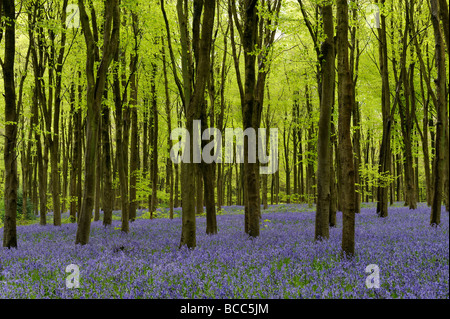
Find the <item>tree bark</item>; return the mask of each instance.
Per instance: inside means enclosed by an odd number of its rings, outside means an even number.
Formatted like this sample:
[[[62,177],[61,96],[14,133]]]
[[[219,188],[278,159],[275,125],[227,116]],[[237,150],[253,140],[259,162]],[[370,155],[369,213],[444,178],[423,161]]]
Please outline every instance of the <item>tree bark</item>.
[[[112,184],[111,157],[112,159],[111,148],[110,134],[109,132],[111,124],[110,121],[110,111],[109,107],[107,103],[103,103],[102,110],[102,123],[101,127],[102,145],[102,155],[103,178],[102,199],[103,221],[103,226],[108,226],[112,224],[113,193]],[[107,101],[107,90],[105,90],[104,95],[104,100]]]
[[[320,103],[320,115],[318,133],[318,157],[317,180],[317,203],[315,223],[315,240],[329,239],[329,231],[331,196],[331,164],[330,159],[331,135],[331,130],[332,108],[334,100],[335,76],[335,60],[334,37],[333,14],[332,3],[326,3],[321,9],[325,39],[321,47],[321,67],[322,97]]]
[[[448,144],[446,145],[446,140],[447,112],[446,78],[447,80],[446,70],[445,49],[443,36],[439,18],[440,8],[440,4],[438,0],[430,0],[431,15],[431,19],[434,31],[437,75],[436,83],[437,100],[436,111],[437,115],[435,149],[435,156],[433,170],[433,191],[430,222],[431,226],[436,226],[440,224],[441,206],[443,195],[443,190],[445,167],[445,152],[448,151]]]
[[[289,153],[290,145],[289,145],[291,129],[290,126],[286,129],[287,123],[287,113],[285,113],[285,117],[284,122],[285,124],[283,130],[283,139],[285,158],[285,165],[286,187],[286,202],[290,204],[291,190],[290,181],[291,179],[290,172]]]
[[[53,115],[53,135],[50,139],[51,161],[52,183],[53,211],[54,225],[61,226],[61,220],[60,193],[61,189],[60,184],[59,161],[59,155],[60,151],[59,146],[59,132],[61,100],[62,74],[64,60],[66,36],[65,28],[66,20],[66,9],[68,0],[64,0],[61,9],[61,18],[60,22],[62,30],[60,48],[57,59],[55,69],[55,99]]]
[[[157,106],[156,83],[155,84],[157,68],[156,63],[152,63],[152,84],[151,91],[152,95],[151,98],[152,126],[151,128],[152,132],[151,147],[152,145],[151,158],[151,168],[152,190],[150,206],[150,211],[151,215],[156,212],[157,200],[157,193],[158,171],[158,113]]]
[[[129,192],[130,196],[129,209],[129,215],[130,221],[134,221],[136,217],[137,202],[136,199],[136,188],[138,176],[139,155],[138,144],[138,113],[137,109],[138,105],[138,92],[137,69],[137,64],[139,57],[138,52],[139,40],[138,17],[135,11],[131,12],[132,18],[132,25],[134,37],[134,47],[133,52],[130,57],[130,101],[131,138],[130,145],[130,183]]]
[[[382,141],[380,149],[379,166],[379,173],[381,174],[390,173],[390,161],[391,157],[390,138],[390,134],[389,132],[392,119],[390,117],[390,90],[388,64],[387,39],[386,34],[386,17],[382,12],[380,15],[380,28],[378,28],[379,50],[379,58],[380,70],[382,81],[382,99],[381,97],[382,110],[383,126]],[[379,217],[388,217],[388,189],[384,185],[380,185],[377,190],[377,207],[376,211]],[[386,0],[381,0],[381,5],[384,6]]]
[[[351,43],[350,52],[350,76],[353,82],[352,104],[353,134],[354,162],[355,182],[355,213],[360,213],[361,207],[360,182],[360,175],[359,170],[360,166],[361,152],[360,142],[361,138],[361,130],[360,123],[361,125],[360,112],[360,104],[356,99],[356,87],[358,79],[360,50],[359,47],[359,40],[357,37],[358,26],[353,25],[350,30]],[[352,17],[352,21],[357,21],[359,17],[358,16],[357,3],[353,0],[353,8],[351,9]]]
[[[3,235],[3,247],[12,248],[17,248],[16,218],[17,210],[17,194],[18,182],[16,153],[18,121],[18,114],[16,106],[16,96],[14,79],[15,41],[15,5],[14,0],[5,0],[3,3],[4,18],[8,19],[5,28],[4,60],[2,62],[5,104],[5,132],[4,153],[5,175],[5,188],[4,199],[5,213]]]
[[[189,143],[190,154],[189,162],[184,161],[181,167],[181,184],[182,206],[182,232],[180,242],[180,247],[185,246],[193,249],[196,245],[195,197],[193,184],[195,176],[195,167],[197,164],[193,162],[192,152],[194,143],[198,141],[193,141],[193,121],[198,115],[199,111],[204,100],[204,94],[210,70],[210,56],[212,41],[212,32],[214,24],[215,8],[215,0],[194,1],[194,21],[200,20],[200,16],[203,10],[203,17],[201,26],[201,30],[194,30],[197,27],[193,21],[193,46],[196,53],[197,51],[196,60],[195,81],[191,81],[191,77],[187,74],[189,65],[187,33],[186,35],[187,7],[183,12],[180,0],[177,5],[178,9],[181,33],[182,51],[183,80],[185,89],[184,92],[185,101],[184,101],[186,120],[186,128],[190,138],[185,140]],[[191,88],[191,84],[193,86],[192,97],[190,96]]]
[[[354,256],[355,240],[355,179],[353,159],[353,151],[350,134],[352,106],[353,82],[350,73],[348,57],[348,4],[346,0],[337,0],[337,46],[338,68],[338,85],[339,119],[338,123],[339,139],[340,175],[339,181],[341,185],[341,203],[343,218],[342,249],[342,253],[344,257],[350,257]]]
[[[112,0],[105,8],[105,21],[103,45],[102,60],[98,67],[96,76],[94,76],[94,60],[95,44],[90,25],[88,16],[86,12],[83,0],[79,0],[78,4],[80,12],[80,19],[85,39],[87,51],[86,72],[88,86],[86,99],[88,112],[87,119],[86,149],[85,154],[85,184],[79,222],[77,231],[75,244],[85,245],[89,242],[90,226],[94,201],[93,201],[96,171],[95,156],[98,144],[98,135],[100,112],[101,105],[106,79],[108,68],[112,60],[114,52],[117,52],[118,37],[119,9],[117,0]]]
[[[169,91],[169,86],[167,74],[166,56],[164,39],[162,36],[161,39],[163,44],[162,47],[163,71],[164,76],[165,96],[165,109],[167,118],[168,132],[169,132],[168,136],[167,145],[168,152],[170,155],[170,150],[172,147],[172,141],[170,138],[170,134],[172,131],[172,126],[171,107]],[[169,218],[173,220],[174,196],[174,182],[173,165],[169,156],[166,163],[167,170],[167,174],[166,174],[168,182],[167,181],[169,192]]]

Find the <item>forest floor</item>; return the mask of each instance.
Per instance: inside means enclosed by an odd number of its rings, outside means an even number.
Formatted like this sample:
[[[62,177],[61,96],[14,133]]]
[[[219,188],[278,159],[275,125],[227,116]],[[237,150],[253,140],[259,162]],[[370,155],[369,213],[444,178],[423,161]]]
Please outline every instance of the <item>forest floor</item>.
[[[18,227],[18,249],[0,248],[0,298],[240,298],[449,298],[449,215],[443,208],[441,226],[434,228],[429,226],[430,209],[422,204],[415,211],[404,207],[390,207],[388,217],[384,219],[377,218],[373,205],[365,204],[356,219],[355,247],[356,255],[352,260],[343,260],[339,257],[342,231],[342,213],[337,213],[337,227],[330,230],[330,240],[314,243],[314,208],[306,205],[286,204],[272,206],[262,214],[260,237],[251,240],[244,232],[243,206],[227,206],[217,215],[218,235],[205,235],[206,221],[204,216],[197,217],[197,249],[178,248],[181,230],[181,218],[167,219],[165,210],[152,220],[148,220],[148,213],[139,211],[137,220],[130,224],[130,231],[127,235],[120,231],[120,212],[116,212],[112,227],[104,228],[101,221],[92,223],[90,243],[84,246],[74,245],[77,224],[65,223],[60,227],[32,225]],[[66,288],[66,280],[70,275],[65,267],[73,263],[79,267],[79,288]],[[379,270],[379,288],[367,288],[366,281],[371,272],[366,272],[366,266],[375,264]],[[178,208],[174,216],[181,214]]]

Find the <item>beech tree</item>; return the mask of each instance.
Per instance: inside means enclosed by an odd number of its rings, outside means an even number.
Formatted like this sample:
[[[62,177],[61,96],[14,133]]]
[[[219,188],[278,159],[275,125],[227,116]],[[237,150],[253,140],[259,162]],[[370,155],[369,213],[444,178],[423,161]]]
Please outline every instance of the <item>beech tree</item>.
[[[252,128],[257,130],[260,126],[264,102],[265,82],[270,66],[269,51],[274,43],[276,28],[282,1],[269,1],[247,0],[240,3],[239,12],[234,0],[229,0],[229,15],[233,20],[241,40],[244,53],[244,83],[242,81],[239,69],[239,60],[236,53],[236,45],[234,39],[234,26],[231,24],[231,41],[236,74],[239,90],[243,125],[243,129]],[[259,164],[256,160],[254,164],[249,162],[249,156],[248,137],[244,137],[244,182],[245,231],[251,237],[259,237],[259,221],[261,214],[260,209]],[[258,11],[268,13],[266,18],[258,17]],[[263,48],[259,54],[255,54],[258,48]],[[238,11],[241,18],[238,17]],[[258,68],[255,67],[258,62]]]
[[[90,226],[92,213],[94,202],[95,184],[96,166],[91,164],[95,162],[95,157],[98,144],[99,122],[101,105],[106,79],[107,72],[115,51],[116,53],[118,48],[119,7],[118,0],[113,0],[111,3],[105,4],[105,20],[103,32],[103,44],[101,61],[95,71],[95,57],[96,45],[90,24],[83,0],[79,0],[80,19],[86,44],[86,65],[87,87],[86,100],[88,113],[87,118],[86,148],[85,159],[85,181],[83,197],[75,244],[85,245],[89,242]]]
[[[436,132],[436,140],[435,161],[433,169],[433,193],[431,207],[431,215],[430,224],[433,226],[440,224],[440,218],[445,169],[445,153],[448,153],[448,138],[446,142],[446,128],[448,125],[446,83],[446,71],[444,37],[440,22],[440,5],[443,3],[436,0],[430,0],[431,17],[434,33],[437,75],[436,84],[437,99],[436,110],[437,115]]]
[[[340,163],[339,180],[341,184],[340,196],[343,218],[342,251],[345,256],[352,256],[354,253],[355,241],[354,243],[355,229],[355,188],[353,154],[353,149],[351,141],[350,132],[352,106],[353,82],[350,73],[348,54],[348,4],[346,0],[337,0],[337,42],[338,78],[339,125],[339,155]]]
[[[3,72],[5,107],[5,122],[6,120],[4,139],[5,137],[4,148],[5,176],[5,191],[4,195],[5,207],[5,218],[3,234],[3,246],[8,248],[17,247],[16,219],[17,209],[17,191],[18,185],[16,152],[17,140],[18,113],[16,105],[15,74],[14,70],[15,62],[15,36],[16,24],[15,5],[14,0],[2,1],[0,8],[1,17],[4,18],[4,26],[5,34],[4,38],[5,44],[4,59],[0,61]]]
[[[323,27],[326,38],[321,47],[321,57],[322,89],[320,105],[320,115],[318,135],[318,158],[317,181],[317,189],[318,197],[317,202],[315,232],[315,239],[325,238],[329,238],[329,226],[331,199],[331,164],[330,160],[331,130],[331,113],[334,100],[335,78],[335,63],[334,40],[333,12],[332,3],[327,3],[321,7],[323,23]]]

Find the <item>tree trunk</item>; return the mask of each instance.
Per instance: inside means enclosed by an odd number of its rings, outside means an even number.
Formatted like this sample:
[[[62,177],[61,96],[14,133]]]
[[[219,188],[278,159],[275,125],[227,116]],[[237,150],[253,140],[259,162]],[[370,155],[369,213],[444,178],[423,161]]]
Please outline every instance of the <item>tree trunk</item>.
[[[440,8],[440,4],[438,0],[430,0],[431,19],[434,31],[437,73],[436,86],[437,100],[436,111],[437,115],[435,149],[435,156],[433,170],[433,191],[430,224],[434,226],[440,225],[441,206],[443,195],[443,190],[445,167],[445,149],[448,153],[448,144],[446,145],[446,140],[447,112],[446,113],[447,106],[446,83],[447,76],[446,73],[445,47],[439,18]]]
[[[248,128],[258,129],[254,125],[254,114],[259,107],[255,99],[256,91],[256,74],[255,69],[256,57],[253,52],[255,48],[257,37],[258,18],[256,5],[258,0],[249,0],[244,2],[245,9],[245,13],[242,38],[242,44],[244,49],[245,71],[245,81],[244,88],[245,90],[242,109],[244,130]],[[250,237],[255,237],[259,236],[259,210],[260,206],[258,201],[259,193],[259,188],[257,184],[257,174],[259,174],[259,164],[249,162],[249,141],[246,137],[244,140],[244,153],[245,195],[246,199],[245,204],[247,213],[246,216],[247,232]]]
[[[102,126],[101,124],[102,132],[102,155],[103,178],[102,199],[103,221],[103,226],[110,226],[112,223],[113,193],[112,184],[111,157],[112,159],[111,148],[111,144],[109,131],[111,126],[110,121],[110,110],[108,105],[105,102],[102,107]],[[107,90],[105,90],[104,94],[104,98],[107,102]]]
[[[163,72],[164,76],[165,96],[165,109],[167,118],[168,132],[169,132],[168,136],[167,145],[168,152],[170,155],[170,150],[172,147],[172,141],[170,137],[170,133],[172,132],[172,123],[170,99],[169,90],[169,86],[167,74],[166,56],[164,39],[165,38],[161,37],[162,45]],[[169,218],[173,220],[174,196],[174,185],[173,166],[170,157],[166,160],[166,169],[167,173],[166,175],[167,179],[167,183],[169,192]]]
[[[382,108],[383,126],[382,141],[380,149],[379,166],[379,173],[381,174],[390,173],[390,161],[391,157],[390,138],[390,127],[392,119],[390,117],[390,91],[388,67],[387,36],[386,38],[386,17],[382,12],[380,15],[380,28],[378,28],[379,50],[379,58],[380,70],[382,81],[382,96],[381,100]],[[377,192],[377,207],[376,211],[379,217],[388,217],[388,189],[383,185],[379,185]],[[381,0],[381,5],[384,6],[386,0]]]
[[[212,43],[212,32],[214,24],[215,8],[215,0],[194,1],[193,32],[193,41],[192,39],[196,62],[195,79],[194,83],[190,82],[190,77],[186,74],[188,66],[187,34],[183,34],[186,30],[182,23],[185,24],[187,19],[187,7],[182,13],[181,1],[179,0],[177,5],[180,19],[180,29],[183,31],[181,37],[182,47],[182,63],[184,70],[184,74],[183,79],[185,88],[189,86],[189,89],[184,91],[185,101],[184,101],[186,120],[186,128],[190,138],[185,140],[189,143],[190,155],[189,162],[183,160],[181,176],[182,212],[182,232],[180,242],[180,247],[185,246],[193,249],[196,245],[195,197],[193,185],[197,163],[193,163],[193,156],[194,144],[199,141],[194,141],[194,133],[193,121],[199,113],[201,107],[204,102],[204,94],[210,70],[210,55]],[[199,26],[195,21],[199,21],[203,10],[203,19],[201,25],[201,36]],[[192,98],[189,93],[192,83],[193,85]]]
[[[134,51],[130,57],[130,111],[131,124],[130,167],[130,183],[129,192],[130,196],[129,207],[129,215],[130,221],[134,221],[136,218],[137,201],[136,200],[136,188],[139,171],[138,170],[139,160],[138,137],[139,132],[138,129],[138,113],[137,109],[138,105],[138,92],[137,69],[137,65],[139,57],[138,54],[138,42],[139,40],[138,17],[135,11],[131,12],[132,18],[132,25],[134,37]]]
[[[82,203],[82,172],[83,144],[84,136],[83,123],[85,123],[82,118],[82,109],[83,89],[81,77],[81,71],[78,71],[78,101],[77,118],[77,122],[76,126],[77,130],[76,143],[78,143],[78,148],[76,161],[77,169],[77,183],[76,188],[77,208],[76,213],[77,211],[76,219],[78,223],[79,221]]]
[[[94,60],[95,44],[90,25],[88,16],[85,10],[84,1],[79,0],[78,4],[80,12],[80,19],[86,43],[87,50],[86,73],[88,86],[86,99],[88,112],[87,117],[87,129],[85,159],[85,183],[83,199],[77,231],[75,244],[85,245],[89,242],[90,226],[94,201],[93,201],[96,171],[95,156],[98,145],[98,133],[101,104],[106,80],[107,71],[113,57],[113,53],[117,52],[119,12],[118,1],[114,0],[105,7],[105,22],[102,59],[97,71],[96,77],[94,77]]]
[[[4,17],[9,21],[5,27],[5,51],[3,65],[3,74],[5,105],[5,131],[4,135],[5,139],[4,150],[5,180],[4,204],[5,210],[3,236],[3,246],[8,248],[17,247],[16,221],[17,207],[17,190],[18,186],[17,167],[16,153],[17,139],[17,128],[18,114],[16,106],[16,98],[14,78],[15,40],[15,7],[14,0],[4,0],[3,5]]]
[[[94,215],[94,221],[99,221],[100,219],[100,210],[101,202],[100,204],[101,197],[101,193],[102,171],[102,164],[101,166],[102,156],[101,144],[102,140],[101,137],[102,127],[101,116],[99,120],[98,137],[98,146],[99,146],[97,151],[95,164],[96,166],[95,189]]]
[[[305,87],[305,93],[306,107],[308,115],[308,127],[307,131],[308,135],[307,150],[306,162],[307,160],[306,169],[306,187],[307,201],[309,206],[311,207],[315,197],[314,184],[315,177],[314,174],[314,156],[311,154],[314,154],[315,148],[313,144],[314,134],[314,124],[311,119],[312,111],[312,106],[310,98],[310,94],[308,84]]]
[[[152,189],[150,211],[152,215],[155,211],[156,213],[157,199],[157,193],[158,171],[158,115],[157,104],[156,85],[155,81],[156,77],[157,68],[155,63],[152,63],[152,84],[151,91],[152,95],[151,100],[152,124],[152,138],[151,143],[152,147],[151,164]]]
[[[399,101],[399,107],[404,148],[405,165],[404,168],[405,175],[406,197],[405,205],[408,205],[410,209],[416,209],[416,204],[413,163],[412,146],[412,127],[413,123],[411,118],[415,111],[413,107],[409,106],[414,103],[415,96],[411,95],[415,92],[410,92],[410,85],[413,85],[407,77],[406,68],[403,71],[404,81],[404,93],[406,97],[404,103]],[[414,65],[412,64],[409,71],[412,76],[413,76]],[[410,79],[413,80],[413,77]]]
[[[320,114],[318,134],[318,157],[317,180],[317,203],[315,223],[315,240],[328,239],[329,233],[331,198],[331,164],[330,160],[331,134],[331,130],[332,108],[334,100],[335,76],[335,62],[334,39],[333,12],[332,4],[329,3],[321,8],[322,14],[324,32],[326,37],[321,47],[322,57],[321,63],[322,89],[320,105]]]
[[[203,202],[203,181],[202,172],[200,166],[197,166],[195,169],[196,172],[195,177],[196,200],[196,214],[199,215],[203,213],[203,207],[204,209]]]
[[[61,18],[60,22],[63,31],[62,32],[60,45],[61,45],[55,67],[55,101],[53,115],[53,135],[50,141],[52,181],[52,187],[54,226],[61,226],[61,220],[60,193],[61,189],[60,185],[59,160],[59,128],[60,116],[61,98],[62,74],[65,50],[66,34],[65,30],[66,18],[66,9],[68,0],[64,0],[61,9]]]
[[[290,125],[287,129],[286,127],[287,123],[287,113],[285,113],[285,125],[283,129],[283,142],[284,144],[285,162],[286,186],[286,202],[289,203],[291,202],[290,199],[291,194],[290,189],[291,189],[290,182],[290,168],[289,157],[289,153],[290,145],[289,147],[290,133],[291,132]],[[287,132],[287,137],[286,135]]]
[[[355,213],[360,213],[361,206],[360,183],[360,176],[359,172],[361,157],[361,150],[360,146],[361,132],[360,123],[361,125],[360,112],[360,104],[356,99],[356,88],[359,70],[359,59],[360,55],[359,42],[357,38],[357,28],[354,24],[350,30],[351,39],[350,56],[350,76],[353,82],[352,103],[353,107],[352,111],[353,125],[354,129],[353,134],[354,162],[355,182]],[[359,17],[356,3],[353,1],[354,6],[351,10],[352,14],[352,20],[357,21]]]
[[[337,45],[338,67],[338,90],[339,112],[338,130],[339,132],[339,153],[341,168],[340,167],[341,201],[343,220],[342,251],[344,257],[350,257],[354,255],[355,240],[355,179],[353,157],[353,150],[351,141],[350,130],[352,107],[352,101],[353,85],[350,73],[348,57],[348,4],[346,0],[337,0]]]

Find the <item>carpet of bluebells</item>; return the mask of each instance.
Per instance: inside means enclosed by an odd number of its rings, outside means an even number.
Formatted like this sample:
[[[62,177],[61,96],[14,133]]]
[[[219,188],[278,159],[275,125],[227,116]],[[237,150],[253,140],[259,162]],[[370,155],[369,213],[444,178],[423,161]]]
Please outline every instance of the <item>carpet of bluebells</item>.
[[[449,298],[449,213],[442,210],[441,225],[435,229],[429,226],[430,209],[423,205],[413,211],[405,207],[390,207],[388,219],[377,218],[374,207],[364,207],[356,219],[356,255],[351,261],[339,258],[342,229],[342,215],[338,213],[338,226],[330,230],[330,240],[314,243],[314,209],[303,205],[272,206],[262,214],[260,238],[249,239],[243,230],[244,223],[242,207],[234,206],[223,209],[217,217],[218,235],[205,235],[205,216],[197,217],[197,249],[178,248],[181,226],[180,211],[176,210],[174,219],[160,218],[150,220],[140,211],[141,217],[131,224],[129,234],[120,233],[120,221],[114,219],[112,227],[104,228],[101,221],[92,223],[90,244],[83,246],[75,245],[76,224],[64,223],[61,227],[32,225],[18,227],[18,249],[0,248],[0,298],[258,298]],[[80,272],[80,288],[66,288],[66,267],[69,263],[78,265]],[[367,289],[365,268],[371,263],[379,266],[380,288]],[[0,228],[0,238],[4,232]]]

